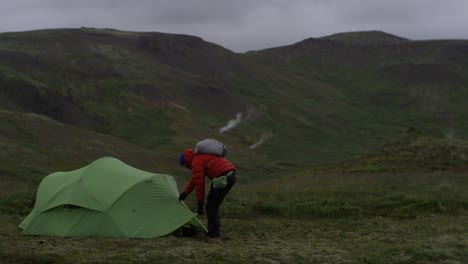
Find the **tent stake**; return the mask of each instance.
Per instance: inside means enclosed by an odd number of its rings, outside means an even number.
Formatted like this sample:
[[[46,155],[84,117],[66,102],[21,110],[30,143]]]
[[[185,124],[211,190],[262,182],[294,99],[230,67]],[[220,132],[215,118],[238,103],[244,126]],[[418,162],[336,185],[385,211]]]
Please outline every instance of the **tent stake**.
[[[203,224],[196,216],[195,218],[200,225],[201,225],[206,232],[208,232],[208,230]],[[183,206],[190,211],[190,210],[186,204],[185,205],[184,201],[180,201]]]

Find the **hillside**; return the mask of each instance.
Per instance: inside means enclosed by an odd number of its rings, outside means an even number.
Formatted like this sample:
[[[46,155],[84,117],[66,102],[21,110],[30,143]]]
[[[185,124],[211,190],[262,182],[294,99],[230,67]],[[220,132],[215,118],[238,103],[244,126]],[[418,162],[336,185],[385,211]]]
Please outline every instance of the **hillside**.
[[[449,136],[445,137],[437,137],[423,133],[412,128],[399,137],[388,142],[368,153],[362,154],[340,162],[321,167],[319,170],[328,170],[342,172],[374,172],[429,171],[465,171],[468,167],[468,141],[458,139],[454,139]]]
[[[128,32],[109,29],[80,28],[47,30],[0,34],[0,95],[1,109],[17,115],[21,113],[33,113],[67,125],[67,133],[88,133],[85,138],[110,136],[145,152],[164,163],[172,161],[182,149],[205,137],[216,137],[228,145],[229,155],[246,177],[256,179],[268,178],[272,174],[284,174],[301,171],[319,164],[339,161],[363,153],[384,143],[410,126],[415,126],[438,136],[451,132],[456,138],[467,139],[466,100],[468,92],[468,41],[457,40],[435,41],[412,41],[382,32],[361,32],[343,33],[320,38],[309,38],[292,45],[242,54],[238,54],[193,36],[148,32]],[[69,156],[47,155],[50,164],[59,164],[74,157],[88,157],[82,150]],[[47,132],[28,139],[29,143],[41,149],[45,147],[39,143],[49,140],[53,134]],[[240,112],[241,120],[238,126],[222,134],[217,132]],[[6,132],[2,124],[2,136],[7,142],[13,135]],[[27,122],[16,125],[21,130],[30,130]],[[39,161],[31,161],[30,168],[43,167]],[[249,148],[262,138],[265,142],[254,149]],[[23,151],[18,151],[16,157],[28,157]],[[47,131],[54,131],[49,126],[40,126]],[[17,141],[23,144],[25,139],[20,137]],[[149,161],[140,166],[151,166]]]
[[[46,30],[0,34],[0,219],[0,262],[13,263],[145,263],[251,263],[464,263],[468,256],[468,176],[468,125],[467,117],[468,69],[468,40],[413,41],[379,31],[342,33],[304,40],[288,46],[239,54],[194,36],[146,32],[128,32],[109,29],[80,28]],[[143,170],[174,175],[182,189],[190,173],[176,164],[178,153],[205,137],[214,137],[226,143],[229,157],[238,168],[238,181],[221,206],[223,241],[215,244],[207,243],[202,232],[192,237],[181,237],[181,232],[153,239],[79,238],[19,235],[18,225],[33,209],[38,182],[49,172],[75,170],[102,156],[113,156],[128,164]],[[188,208],[197,208],[193,193],[187,200]],[[199,216],[201,222],[206,223],[206,216]]]
[[[403,38],[381,31],[359,31],[357,32],[350,32],[333,34],[328,36],[321,37],[321,39],[326,39],[339,41],[352,42],[359,44],[374,44],[378,43],[383,44],[397,44],[403,42],[410,41],[407,39]]]
[[[53,171],[68,171],[80,168],[100,157],[111,156],[124,160],[134,166],[158,173],[170,173],[177,178],[183,175],[173,160],[160,154],[156,151],[152,151],[130,143],[118,138],[81,129],[55,121],[43,116],[31,113],[22,113],[0,110],[0,117],[2,121],[0,128],[0,177],[1,181],[0,190],[1,195],[27,187],[34,188],[44,176]],[[13,190],[10,186],[17,186]]]

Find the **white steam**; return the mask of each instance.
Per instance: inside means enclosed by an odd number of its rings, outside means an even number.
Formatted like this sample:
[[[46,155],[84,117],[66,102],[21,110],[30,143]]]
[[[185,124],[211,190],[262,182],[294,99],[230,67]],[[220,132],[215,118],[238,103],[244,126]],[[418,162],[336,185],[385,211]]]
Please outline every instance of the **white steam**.
[[[240,112],[236,114],[236,118],[229,121],[226,126],[223,127],[219,129],[219,133],[223,133],[235,127],[241,122],[242,118],[242,113]]]
[[[256,142],[249,147],[251,149],[253,149],[264,143],[266,141],[272,137],[272,134],[270,133],[266,133],[262,134],[261,138]]]

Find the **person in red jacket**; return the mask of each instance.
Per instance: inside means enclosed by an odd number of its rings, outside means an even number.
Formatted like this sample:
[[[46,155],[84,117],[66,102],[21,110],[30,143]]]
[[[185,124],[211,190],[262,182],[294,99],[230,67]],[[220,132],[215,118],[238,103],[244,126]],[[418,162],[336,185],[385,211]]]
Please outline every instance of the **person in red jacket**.
[[[185,189],[179,196],[179,200],[183,201],[194,189],[196,192],[196,198],[198,207],[196,212],[200,215],[204,213],[205,184],[205,176],[212,181],[207,199],[206,208],[208,223],[208,231],[207,236],[211,238],[220,238],[220,225],[219,208],[224,198],[235,183],[236,179],[236,168],[232,163],[223,157],[210,154],[195,154],[192,149],[186,149],[179,156],[179,164],[191,170],[192,176]]]

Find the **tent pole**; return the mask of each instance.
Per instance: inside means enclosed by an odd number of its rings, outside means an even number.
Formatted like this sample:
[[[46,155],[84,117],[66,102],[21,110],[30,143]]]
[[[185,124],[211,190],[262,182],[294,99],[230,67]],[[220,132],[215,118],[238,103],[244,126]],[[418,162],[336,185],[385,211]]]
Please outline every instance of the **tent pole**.
[[[203,224],[196,216],[195,218],[200,225],[201,225],[206,232],[208,232],[208,230]],[[190,210],[186,204],[185,205],[184,201],[180,201],[183,206],[190,211]]]

